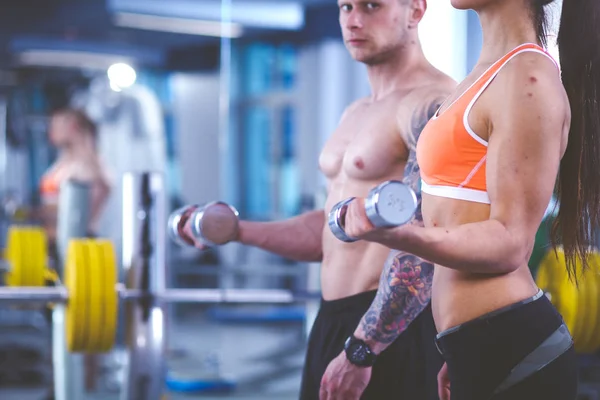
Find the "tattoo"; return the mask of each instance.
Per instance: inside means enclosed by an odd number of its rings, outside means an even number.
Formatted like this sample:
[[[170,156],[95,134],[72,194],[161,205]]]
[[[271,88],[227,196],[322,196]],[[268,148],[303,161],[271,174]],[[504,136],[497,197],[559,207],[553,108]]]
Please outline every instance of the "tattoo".
[[[409,154],[404,173],[403,182],[412,188],[417,196],[417,210],[413,219],[412,223],[422,223],[421,202],[420,177],[420,170],[417,162],[416,153],[416,145],[422,131],[427,123],[435,114],[442,103],[444,99],[438,99],[426,105],[413,114],[412,120],[410,126],[410,131],[408,135],[408,140]]]
[[[413,255],[400,252],[392,257],[392,262],[388,262],[381,276],[378,292],[371,306],[361,321],[361,327],[366,338],[384,344],[389,344],[397,338],[428,304],[431,294],[431,284],[433,276],[433,265]]]
[[[420,313],[427,305],[430,299],[434,268],[433,264],[408,253],[400,252],[393,250],[382,273],[377,294],[371,306],[361,321],[360,328],[364,333],[366,339],[376,341],[385,345],[392,343]],[[410,129],[408,146],[410,150],[404,173],[403,182],[412,188],[416,192],[418,202],[417,211],[411,223],[421,225],[423,222],[421,208],[420,171],[416,157],[416,144],[423,129],[431,117],[435,114],[444,99],[436,99],[436,101],[429,103],[413,114]]]

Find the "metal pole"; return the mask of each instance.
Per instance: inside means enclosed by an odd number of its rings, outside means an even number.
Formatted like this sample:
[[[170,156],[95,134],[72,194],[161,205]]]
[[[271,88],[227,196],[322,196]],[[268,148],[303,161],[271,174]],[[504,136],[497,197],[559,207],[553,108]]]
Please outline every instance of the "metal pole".
[[[0,246],[4,247],[6,242],[6,234],[9,224],[8,217],[5,212],[4,207],[5,201],[7,201],[8,191],[8,187],[7,183],[8,179],[7,171],[8,159],[8,148],[7,125],[7,103],[6,98],[2,96],[0,99],[0,203],[2,203],[2,209],[0,209]]]
[[[0,288],[0,301],[3,302],[23,304],[36,304],[59,303],[65,303],[68,299],[68,294],[65,288],[42,287],[36,288],[23,287],[15,288]]]
[[[163,302],[151,296],[155,294],[159,295],[165,291],[166,284],[165,233],[167,222],[165,202],[165,190],[163,176],[158,173],[145,173],[141,174],[126,174],[123,179],[123,266],[127,275],[126,287],[148,295],[135,302],[127,302],[126,320],[129,325],[126,333],[128,346],[128,364],[124,387],[121,393],[121,400],[160,400],[163,394],[166,371],[164,358],[166,325]]]
[[[83,356],[78,354],[70,354],[67,349],[66,342],[65,313],[65,305],[59,303],[54,307],[52,317],[52,345],[55,400],[84,400],[85,396],[83,384]],[[62,183],[60,188],[57,224],[57,238],[58,256],[57,271],[64,280],[63,272],[59,267],[64,265],[69,241],[74,238],[85,237],[88,229],[90,206],[90,185],[83,183],[69,180]]]
[[[0,194],[1,196],[5,195],[8,188],[6,182],[8,181],[7,176],[8,155],[7,120],[7,105],[6,98],[2,96],[0,99]]]

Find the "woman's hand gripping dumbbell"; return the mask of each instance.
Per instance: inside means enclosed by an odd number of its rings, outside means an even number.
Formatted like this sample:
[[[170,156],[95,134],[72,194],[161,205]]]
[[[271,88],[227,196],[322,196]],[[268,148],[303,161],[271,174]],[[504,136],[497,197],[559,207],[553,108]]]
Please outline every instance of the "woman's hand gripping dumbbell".
[[[237,239],[239,234],[239,213],[234,207],[224,202],[216,201],[202,206],[196,205],[191,205],[183,207],[173,212],[170,216],[168,222],[168,233],[171,239],[177,243],[184,246],[194,246],[203,250],[207,248],[222,245]]]
[[[411,188],[399,181],[390,180],[382,183],[371,190],[364,201],[364,210],[358,210],[353,214],[349,214],[350,204],[356,201],[362,201],[352,197],[341,201],[334,206],[328,216],[328,224],[334,236],[342,241],[350,243],[356,241],[362,232],[368,232],[376,228],[387,228],[396,227],[407,223],[412,219],[417,209],[417,196]],[[354,228],[347,230],[345,222],[348,217],[352,219]]]

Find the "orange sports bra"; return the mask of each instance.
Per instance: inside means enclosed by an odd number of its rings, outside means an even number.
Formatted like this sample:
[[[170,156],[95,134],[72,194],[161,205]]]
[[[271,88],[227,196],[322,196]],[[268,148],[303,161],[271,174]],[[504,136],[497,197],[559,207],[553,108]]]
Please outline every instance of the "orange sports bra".
[[[440,115],[438,110],[422,131],[417,144],[417,161],[420,167],[422,192],[432,195],[489,204],[490,200],[487,192],[486,175],[487,142],[475,133],[469,125],[468,118],[470,111],[477,100],[501,70],[512,58],[524,52],[536,52],[547,56],[558,66],[556,62],[545,50],[536,44],[527,44],[518,46],[492,65],[461,95]]]
[[[41,178],[39,187],[41,198],[43,203],[48,204],[53,204],[57,202],[61,183],[66,178],[67,174],[66,168],[63,166],[54,166],[44,174]]]

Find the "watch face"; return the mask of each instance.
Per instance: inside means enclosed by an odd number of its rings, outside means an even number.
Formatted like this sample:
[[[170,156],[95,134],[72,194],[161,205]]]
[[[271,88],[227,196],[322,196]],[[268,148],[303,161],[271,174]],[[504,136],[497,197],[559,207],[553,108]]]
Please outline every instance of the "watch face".
[[[366,361],[366,357],[367,355],[366,350],[363,345],[359,342],[355,343],[353,343],[349,346],[348,351],[348,358],[354,363],[358,364],[362,364]]]

